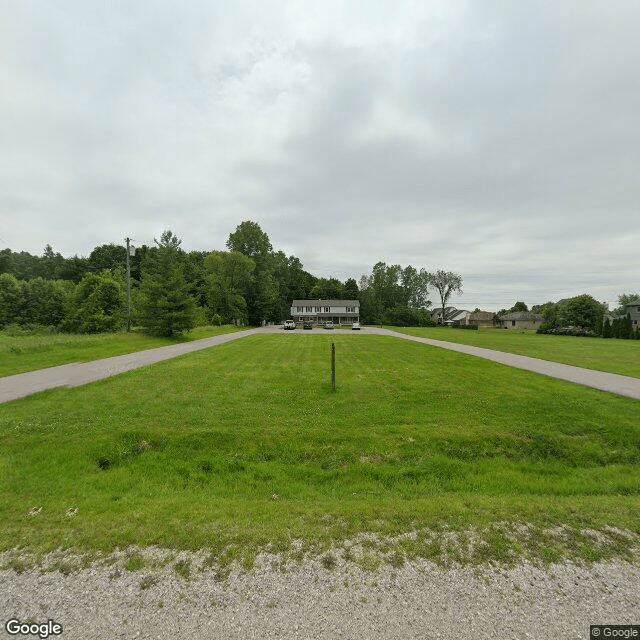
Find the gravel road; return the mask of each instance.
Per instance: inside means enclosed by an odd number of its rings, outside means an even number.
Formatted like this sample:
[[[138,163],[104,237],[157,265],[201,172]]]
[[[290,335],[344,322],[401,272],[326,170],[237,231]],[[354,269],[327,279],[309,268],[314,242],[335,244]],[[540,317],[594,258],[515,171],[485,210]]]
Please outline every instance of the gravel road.
[[[177,575],[171,564],[159,570],[126,571],[117,567],[92,567],[72,574],[0,571],[0,584],[3,602],[0,611],[5,637],[10,637],[3,625],[10,619],[40,623],[50,619],[63,626],[63,640],[127,638],[162,639],[336,639],[501,639],[589,639],[589,624],[640,624],[640,568],[624,563],[599,563],[588,568],[567,563],[552,565],[545,570],[526,563],[509,569],[495,567],[442,569],[427,562],[366,572],[354,565],[342,564],[328,571],[316,559],[282,569],[272,567],[276,559],[262,556],[252,573],[235,573],[222,583],[208,570],[186,579]]]

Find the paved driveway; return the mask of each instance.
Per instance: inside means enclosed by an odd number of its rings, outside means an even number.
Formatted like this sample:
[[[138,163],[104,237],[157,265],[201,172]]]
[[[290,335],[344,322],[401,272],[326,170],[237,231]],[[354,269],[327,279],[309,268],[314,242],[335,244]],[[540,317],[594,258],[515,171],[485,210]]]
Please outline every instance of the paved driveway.
[[[228,334],[84,363],[71,364],[0,378],[0,403],[6,402],[37,393],[44,390],[62,387],[75,387],[189,353],[205,349],[253,335],[269,333],[276,333],[293,339],[308,335],[331,334],[324,330],[305,331],[301,330],[283,332],[282,327],[266,327]],[[339,330],[335,331],[335,335],[349,335],[356,339],[368,335],[383,335],[416,342],[490,360],[509,366],[534,372],[620,395],[640,400],[640,379],[621,375],[580,368],[569,365],[466,345],[417,337],[385,329],[369,327],[359,332]]]

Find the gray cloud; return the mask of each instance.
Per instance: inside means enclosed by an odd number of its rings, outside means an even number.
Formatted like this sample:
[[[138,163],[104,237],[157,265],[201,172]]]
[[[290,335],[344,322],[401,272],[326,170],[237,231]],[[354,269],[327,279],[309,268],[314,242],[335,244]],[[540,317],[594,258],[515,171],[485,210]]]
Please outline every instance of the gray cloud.
[[[121,241],[126,234],[148,243],[166,226],[178,233],[186,249],[222,249],[229,233],[245,218],[259,222],[276,247],[296,256],[315,274],[357,278],[379,261],[459,271],[466,284],[458,304],[496,309],[522,298],[532,304],[587,291],[604,300],[640,286],[634,270],[640,230],[637,213],[640,134],[633,109],[640,101],[640,50],[636,43],[640,12],[636,2],[532,3],[507,5],[485,2],[416,3],[269,2],[228,4],[194,1],[183,7],[170,2],[110,3],[100,7],[69,1],[2,7],[0,83],[8,89],[0,94],[0,140],[5,154],[0,169],[0,236],[14,249],[39,253],[47,242],[65,254],[86,253],[99,243]]]

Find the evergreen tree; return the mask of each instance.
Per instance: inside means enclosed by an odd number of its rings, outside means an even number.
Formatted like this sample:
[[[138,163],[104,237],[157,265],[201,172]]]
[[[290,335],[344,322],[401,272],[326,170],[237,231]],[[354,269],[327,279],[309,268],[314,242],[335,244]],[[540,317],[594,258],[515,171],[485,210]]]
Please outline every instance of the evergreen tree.
[[[164,231],[160,241],[155,240],[158,250],[149,252],[142,270],[142,280],[140,290],[140,306],[138,318],[146,334],[169,337],[191,330],[195,325],[195,302],[189,294],[189,287],[185,279],[182,261],[184,254],[180,247],[181,241],[170,231]]]
[[[634,339],[634,333],[633,326],[630,313],[628,312],[625,319],[626,321],[626,336],[624,336],[628,339]]]
[[[612,332],[611,325],[609,317],[606,317],[604,322],[603,324],[602,333],[602,337],[605,338],[611,338],[612,336]]]

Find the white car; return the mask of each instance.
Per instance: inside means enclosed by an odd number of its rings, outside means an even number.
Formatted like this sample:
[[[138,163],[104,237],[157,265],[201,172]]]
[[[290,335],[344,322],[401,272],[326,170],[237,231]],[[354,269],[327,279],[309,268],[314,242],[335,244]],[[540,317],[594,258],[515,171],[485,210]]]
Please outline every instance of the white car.
[[[353,322],[351,328],[353,330],[360,330],[361,328],[360,323],[358,322]]]
[[[296,326],[294,321],[292,320],[286,320],[284,323],[284,330],[295,330]]]

